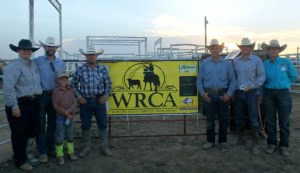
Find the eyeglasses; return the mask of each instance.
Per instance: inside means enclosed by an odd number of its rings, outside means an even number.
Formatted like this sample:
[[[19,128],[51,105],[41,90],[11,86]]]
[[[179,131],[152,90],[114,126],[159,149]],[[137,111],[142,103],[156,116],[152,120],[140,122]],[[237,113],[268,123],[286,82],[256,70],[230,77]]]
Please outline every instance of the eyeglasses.
[[[54,62],[50,62],[51,69],[54,73],[55,71],[55,67],[53,63]]]

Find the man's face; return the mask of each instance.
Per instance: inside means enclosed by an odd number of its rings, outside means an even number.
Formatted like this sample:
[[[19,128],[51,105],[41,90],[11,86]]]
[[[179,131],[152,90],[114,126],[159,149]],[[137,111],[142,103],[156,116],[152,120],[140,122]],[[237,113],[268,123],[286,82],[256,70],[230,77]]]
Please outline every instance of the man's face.
[[[244,55],[249,55],[251,51],[252,47],[251,49],[251,46],[247,46],[249,45],[245,46],[240,46],[241,54]]]
[[[88,54],[87,56],[86,54],[87,63],[90,65],[95,65],[96,63],[97,56],[94,54]]]
[[[54,56],[56,52],[57,47],[53,46],[44,46],[45,52],[46,55],[49,56]]]
[[[210,46],[209,49],[210,52],[212,56],[217,56],[221,51],[221,47],[217,45],[212,45],[214,46]]]
[[[280,48],[272,47],[270,47],[269,50],[269,55],[271,58],[275,58],[278,57],[278,56],[280,52]]]
[[[19,56],[26,60],[30,59],[30,58],[32,54],[32,50],[30,49],[20,49],[19,51],[18,49]]]

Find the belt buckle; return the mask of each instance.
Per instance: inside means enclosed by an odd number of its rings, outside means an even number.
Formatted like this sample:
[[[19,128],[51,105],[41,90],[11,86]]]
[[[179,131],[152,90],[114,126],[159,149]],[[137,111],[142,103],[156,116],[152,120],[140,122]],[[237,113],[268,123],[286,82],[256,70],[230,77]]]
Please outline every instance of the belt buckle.
[[[89,98],[94,99],[98,98],[97,97],[96,95],[93,95]]]

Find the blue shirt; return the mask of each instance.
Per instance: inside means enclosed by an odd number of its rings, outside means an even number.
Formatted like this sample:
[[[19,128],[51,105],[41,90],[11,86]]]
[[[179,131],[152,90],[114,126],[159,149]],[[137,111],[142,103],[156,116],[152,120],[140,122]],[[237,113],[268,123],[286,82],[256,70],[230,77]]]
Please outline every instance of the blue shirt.
[[[79,98],[81,97],[85,97],[85,98],[97,95],[102,94],[106,96],[109,96],[111,92],[111,83],[112,83],[107,69],[105,66],[99,65],[97,63],[96,67],[92,68],[90,67],[86,64],[83,65],[79,67],[78,67],[74,74],[73,79],[72,77],[71,85],[73,88],[77,97]]]
[[[65,63],[61,60],[56,57],[55,58],[53,62],[54,67],[55,68],[51,67],[50,62],[51,62],[45,54],[44,56],[40,56],[36,58],[33,60],[36,64],[38,68],[41,80],[41,83],[43,90],[53,90],[56,86],[57,85],[56,80],[56,74],[60,72],[65,71]]]
[[[285,58],[277,57],[273,63],[270,58],[264,62],[265,72],[266,70],[266,80],[264,86],[265,87],[271,89],[282,89],[289,88],[291,87],[291,83],[295,82],[298,78],[298,75],[296,70],[291,61]]]
[[[20,57],[19,58],[14,60],[4,67],[3,86],[4,95],[5,99],[5,103],[6,105],[14,108],[18,108],[17,99],[17,98],[25,96],[31,96],[36,94],[40,94],[42,93],[42,89],[40,83],[40,78],[36,64],[31,60],[27,61]]]
[[[258,57],[252,54],[250,54],[248,58],[243,60],[241,56],[236,57],[233,61],[234,70],[236,75],[237,83],[237,87],[240,88],[248,86],[251,89],[260,88],[263,84],[265,80],[265,75],[264,66],[262,60]]]
[[[232,65],[231,63],[223,58],[221,58],[216,62],[214,62],[212,58],[210,57],[209,57],[203,61],[200,65],[199,73],[196,84],[198,90],[202,96],[205,94],[204,88],[213,88],[215,89],[228,88],[227,93],[225,93],[229,96],[232,96],[235,90],[236,86],[236,82]]]

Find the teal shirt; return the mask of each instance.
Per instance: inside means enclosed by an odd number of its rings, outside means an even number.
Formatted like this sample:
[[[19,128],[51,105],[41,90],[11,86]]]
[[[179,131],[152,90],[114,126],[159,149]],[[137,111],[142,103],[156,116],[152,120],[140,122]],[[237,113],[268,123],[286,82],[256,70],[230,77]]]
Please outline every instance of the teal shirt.
[[[285,58],[277,57],[273,63],[270,58],[264,62],[264,64],[266,75],[266,80],[264,86],[265,87],[271,89],[281,89],[290,88],[292,83],[296,82],[297,78],[298,80],[298,75],[296,70],[291,61]]]

